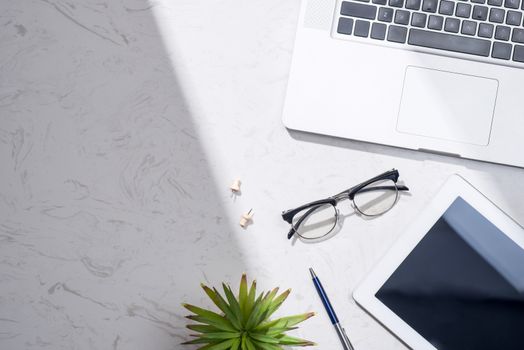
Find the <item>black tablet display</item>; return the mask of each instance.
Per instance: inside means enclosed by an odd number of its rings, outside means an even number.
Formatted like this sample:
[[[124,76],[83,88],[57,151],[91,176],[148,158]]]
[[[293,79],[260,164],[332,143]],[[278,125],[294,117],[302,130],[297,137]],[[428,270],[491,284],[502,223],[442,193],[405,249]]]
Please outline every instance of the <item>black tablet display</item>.
[[[486,350],[524,350],[524,250],[515,243],[462,198],[458,197],[445,212],[381,287],[375,295],[379,300],[439,350]]]

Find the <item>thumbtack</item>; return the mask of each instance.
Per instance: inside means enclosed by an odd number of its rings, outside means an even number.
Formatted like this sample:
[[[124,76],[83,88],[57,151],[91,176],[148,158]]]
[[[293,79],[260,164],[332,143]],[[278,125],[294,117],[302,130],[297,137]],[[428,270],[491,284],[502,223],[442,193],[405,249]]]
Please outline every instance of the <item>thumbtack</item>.
[[[251,221],[252,223],[252,218],[254,214],[253,212],[252,214],[252,209],[250,209],[248,213],[242,215],[239,223],[242,228],[246,228]]]
[[[230,188],[233,193],[239,193],[240,191],[240,187],[241,183],[240,179],[235,179],[233,183],[231,184]]]

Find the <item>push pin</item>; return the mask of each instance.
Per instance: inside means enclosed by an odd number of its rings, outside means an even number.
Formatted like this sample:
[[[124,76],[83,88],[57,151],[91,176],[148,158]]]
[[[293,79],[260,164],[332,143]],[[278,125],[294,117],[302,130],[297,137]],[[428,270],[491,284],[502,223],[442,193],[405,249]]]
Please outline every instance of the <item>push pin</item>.
[[[233,194],[239,194],[240,192],[240,187],[241,183],[240,179],[235,179],[233,183],[231,184],[230,189],[231,190]]]
[[[230,187],[231,193],[231,198],[232,196],[233,200],[236,200],[236,197],[241,195],[241,191],[240,188],[241,184],[241,180],[239,179],[235,179],[231,185]]]
[[[250,209],[248,213],[242,215],[239,223],[242,228],[246,228],[252,221],[252,216],[253,218],[254,213],[252,213],[252,209]]]

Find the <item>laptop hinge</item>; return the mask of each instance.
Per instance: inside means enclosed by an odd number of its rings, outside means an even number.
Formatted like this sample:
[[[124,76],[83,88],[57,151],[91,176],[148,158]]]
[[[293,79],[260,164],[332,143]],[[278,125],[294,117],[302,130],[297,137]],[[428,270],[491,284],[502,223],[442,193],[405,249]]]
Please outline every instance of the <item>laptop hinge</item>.
[[[421,151],[435,154],[440,155],[446,156],[455,157],[461,158],[460,154],[446,152],[433,150],[430,149],[420,148],[417,150]]]

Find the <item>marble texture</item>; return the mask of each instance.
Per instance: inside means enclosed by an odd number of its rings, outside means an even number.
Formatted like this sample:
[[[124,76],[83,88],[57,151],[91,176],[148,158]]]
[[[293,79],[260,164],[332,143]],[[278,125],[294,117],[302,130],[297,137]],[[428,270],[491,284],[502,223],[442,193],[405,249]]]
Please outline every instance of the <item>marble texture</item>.
[[[281,314],[319,311],[294,334],[319,342],[318,350],[341,348],[308,276],[307,266],[315,266],[357,350],[405,349],[403,345],[353,302],[350,293],[451,174],[459,173],[468,178],[514,218],[524,224],[524,170],[288,131],[283,127],[280,118],[291,55],[299,2],[270,0],[262,2],[176,0],[137,1],[133,0],[3,0],[0,4],[0,278],[0,349],[182,349],[180,342],[188,339],[181,301],[209,305],[199,287],[200,281],[214,285],[226,280],[236,287],[241,273],[246,272],[266,289],[277,285],[294,289]],[[369,222],[349,214],[341,234],[317,245],[285,240],[286,226],[279,216],[280,211],[331,194],[395,166],[411,190],[389,214]],[[239,216],[251,208],[255,211],[254,223],[244,231],[238,225]],[[236,176],[242,179],[242,196],[232,198],[227,187]]]

